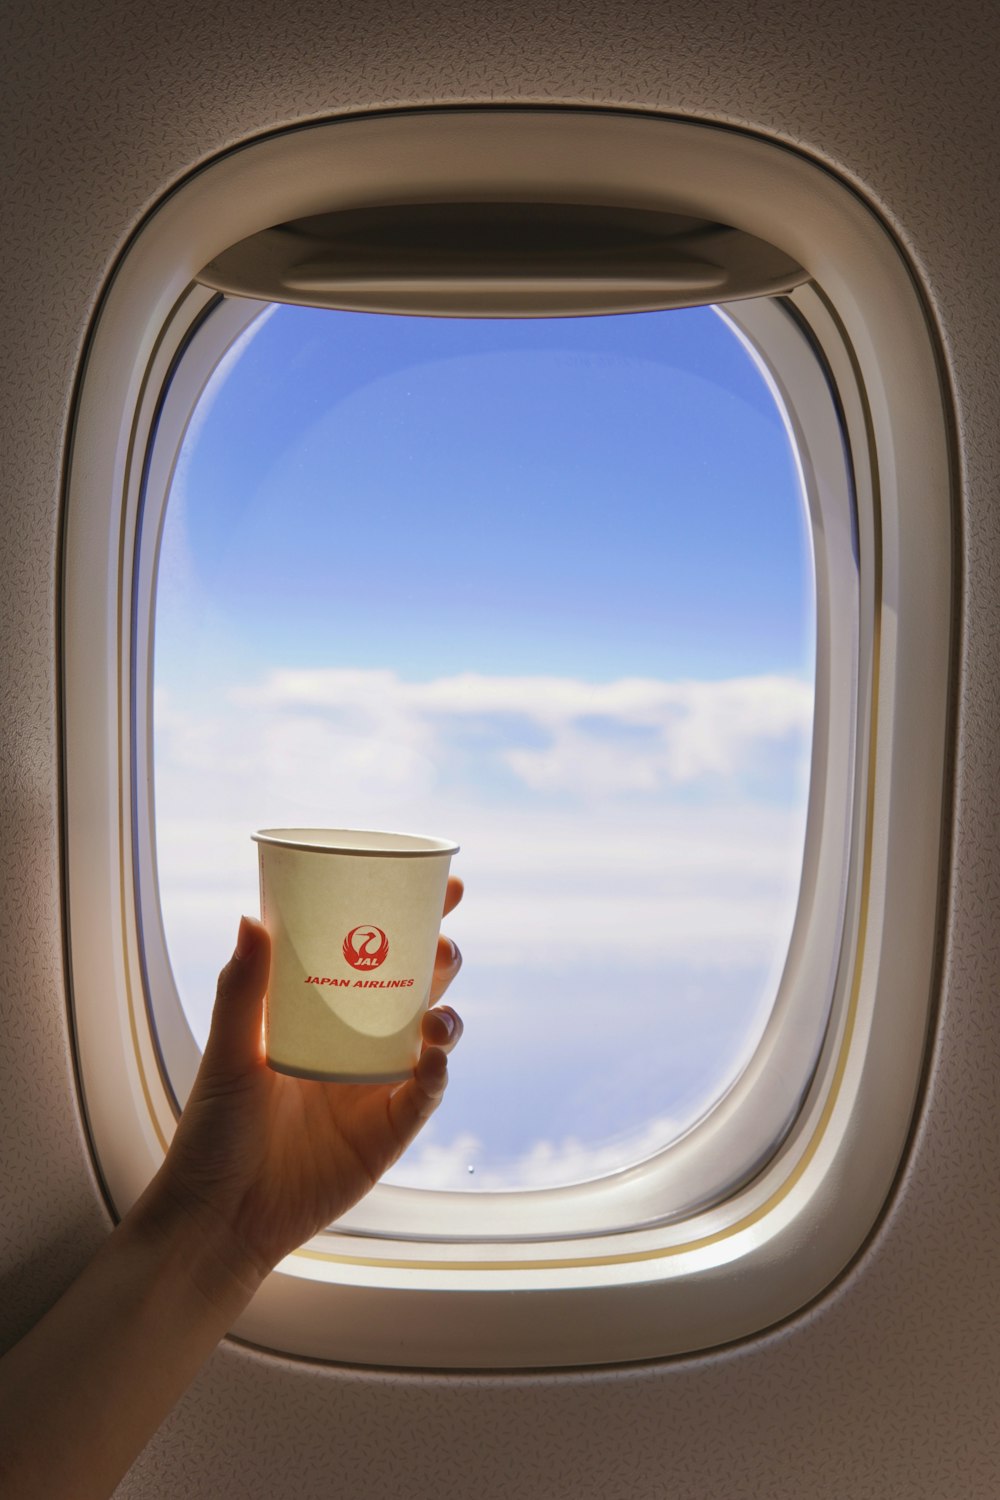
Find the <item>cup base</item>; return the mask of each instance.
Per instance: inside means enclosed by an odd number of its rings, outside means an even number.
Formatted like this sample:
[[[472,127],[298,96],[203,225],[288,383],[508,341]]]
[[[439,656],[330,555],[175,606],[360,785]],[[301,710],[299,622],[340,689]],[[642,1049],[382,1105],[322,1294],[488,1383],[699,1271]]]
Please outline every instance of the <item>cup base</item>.
[[[413,1068],[402,1071],[372,1074],[364,1074],[337,1072],[329,1072],[292,1065],[267,1057],[267,1065],[274,1071],[290,1076],[317,1081],[350,1084],[378,1084],[404,1082],[413,1077]]]

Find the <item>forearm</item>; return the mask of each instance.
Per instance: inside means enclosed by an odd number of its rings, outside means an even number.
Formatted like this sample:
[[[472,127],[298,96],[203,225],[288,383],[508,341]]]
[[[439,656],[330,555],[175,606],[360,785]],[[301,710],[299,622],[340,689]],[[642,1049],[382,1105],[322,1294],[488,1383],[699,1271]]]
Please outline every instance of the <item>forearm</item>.
[[[242,919],[235,954],[221,973],[212,1026],[199,1072],[161,1172],[78,1279],[34,1329],[0,1361],[0,1492],[6,1500],[106,1500],[209,1354],[248,1303],[271,1265],[362,1196],[418,1131],[442,1096],[447,1078],[447,1055],[461,1035],[461,1021],[449,1007],[430,1010],[423,1018],[423,1049],[412,1079],[398,1086],[367,1089],[284,1076],[266,1067],[262,1049],[262,1014],[269,969],[269,939],[262,924]],[[452,943],[436,963],[433,999],[439,1000],[462,962]],[[460,882],[450,881],[446,913],[461,897]]]
[[[155,1182],[71,1287],[36,1326],[0,1362],[0,1493],[12,1500],[105,1500],[218,1342],[249,1301],[260,1278],[249,1266],[235,1265],[228,1246],[207,1236],[203,1224],[195,1224]]]

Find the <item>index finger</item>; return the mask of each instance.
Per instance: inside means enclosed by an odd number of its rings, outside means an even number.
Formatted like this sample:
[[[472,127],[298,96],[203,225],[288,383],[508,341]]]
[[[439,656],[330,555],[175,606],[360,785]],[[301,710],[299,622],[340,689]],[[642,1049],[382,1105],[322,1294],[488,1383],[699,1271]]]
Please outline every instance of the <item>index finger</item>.
[[[455,876],[449,876],[446,889],[443,911],[443,916],[447,916],[459,903],[464,893],[464,885],[461,879]]]

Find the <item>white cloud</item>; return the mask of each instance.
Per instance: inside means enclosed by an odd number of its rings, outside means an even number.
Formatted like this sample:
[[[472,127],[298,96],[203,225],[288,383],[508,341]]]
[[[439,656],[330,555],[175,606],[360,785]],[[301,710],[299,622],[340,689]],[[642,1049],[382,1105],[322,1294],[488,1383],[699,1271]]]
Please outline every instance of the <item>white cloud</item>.
[[[491,1164],[484,1163],[482,1141],[470,1131],[463,1132],[447,1142],[417,1139],[384,1180],[395,1185],[428,1189],[469,1189],[485,1190],[535,1189],[588,1181],[636,1164],[665,1147],[680,1134],[687,1124],[669,1115],[650,1120],[641,1130],[600,1144],[585,1142],[572,1135],[557,1141],[539,1138],[527,1150]]]
[[[794,909],[804,829],[803,760],[807,752],[812,694],[796,679],[764,677],[717,683],[671,683],[639,678],[598,684],[570,678],[459,675],[409,684],[391,672],[284,671],[235,689],[200,710],[161,688],[155,704],[157,837],[162,903],[176,969],[205,1030],[217,969],[227,956],[239,910],[256,909],[256,852],[248,836],[256,827],[289,824],[394,828],[453,837],[463,846],[455,867],[468,883],[467,899],[447,924],[472,964],[551,974],[571,961],[629,966],[697,964],[722,968],[777,963],[783,956]],[[754,758],[785,765],[790,788],[781,801],[755,801],[739,780]]]
[[[808,682],[777,674],[709,683],[630,678],[605,683],[550,676],[504,677],[467,673],[416,683],[404,682],[392,671],[315,670],[274,671],[262,682],[233,694],[234,701],[250,707],[295,713],[310,708],[335,714],[342,734],[373,735],[428,754],[447,719],[494,720],[502,734],[504,721],[528,722],[548,738],[544,747],[501,747],[500,758],[529,788],[596,796],[652,791],[664,785],[689,783],[704,776],[733,776],[757,747],[793,736],[806,737],[811,729],[812,691]]]

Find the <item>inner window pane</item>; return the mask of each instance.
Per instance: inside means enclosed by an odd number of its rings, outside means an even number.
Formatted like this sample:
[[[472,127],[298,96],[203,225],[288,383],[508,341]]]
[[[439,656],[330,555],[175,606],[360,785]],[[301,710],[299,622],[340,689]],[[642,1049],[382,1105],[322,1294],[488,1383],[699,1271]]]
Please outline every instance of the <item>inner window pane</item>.
[[[797,465],[782,414],[753,355],[715,309],[568,319],[470,320],[356,314],[280,306],[266,311],[228,353],[203,393],[182,444],[166,508],[155,599],[154,750],[157,862],[164,925],[178,990],[196,1039],[205,1041],[218,969],[230,950],[237,913],[257,910],[255,827],[306,824],[397,829],[455,838],[468,895],[445,928],[461,945],[467,965],[452,998],[467,1022],[445,1103],[388,1181],[461,1190],[554,1186],[599,1176],[641,1160],[689,1128],[734,1082],[758,1041],[774,999],[794,916],[803,849],[815,666],[812,548]]]

